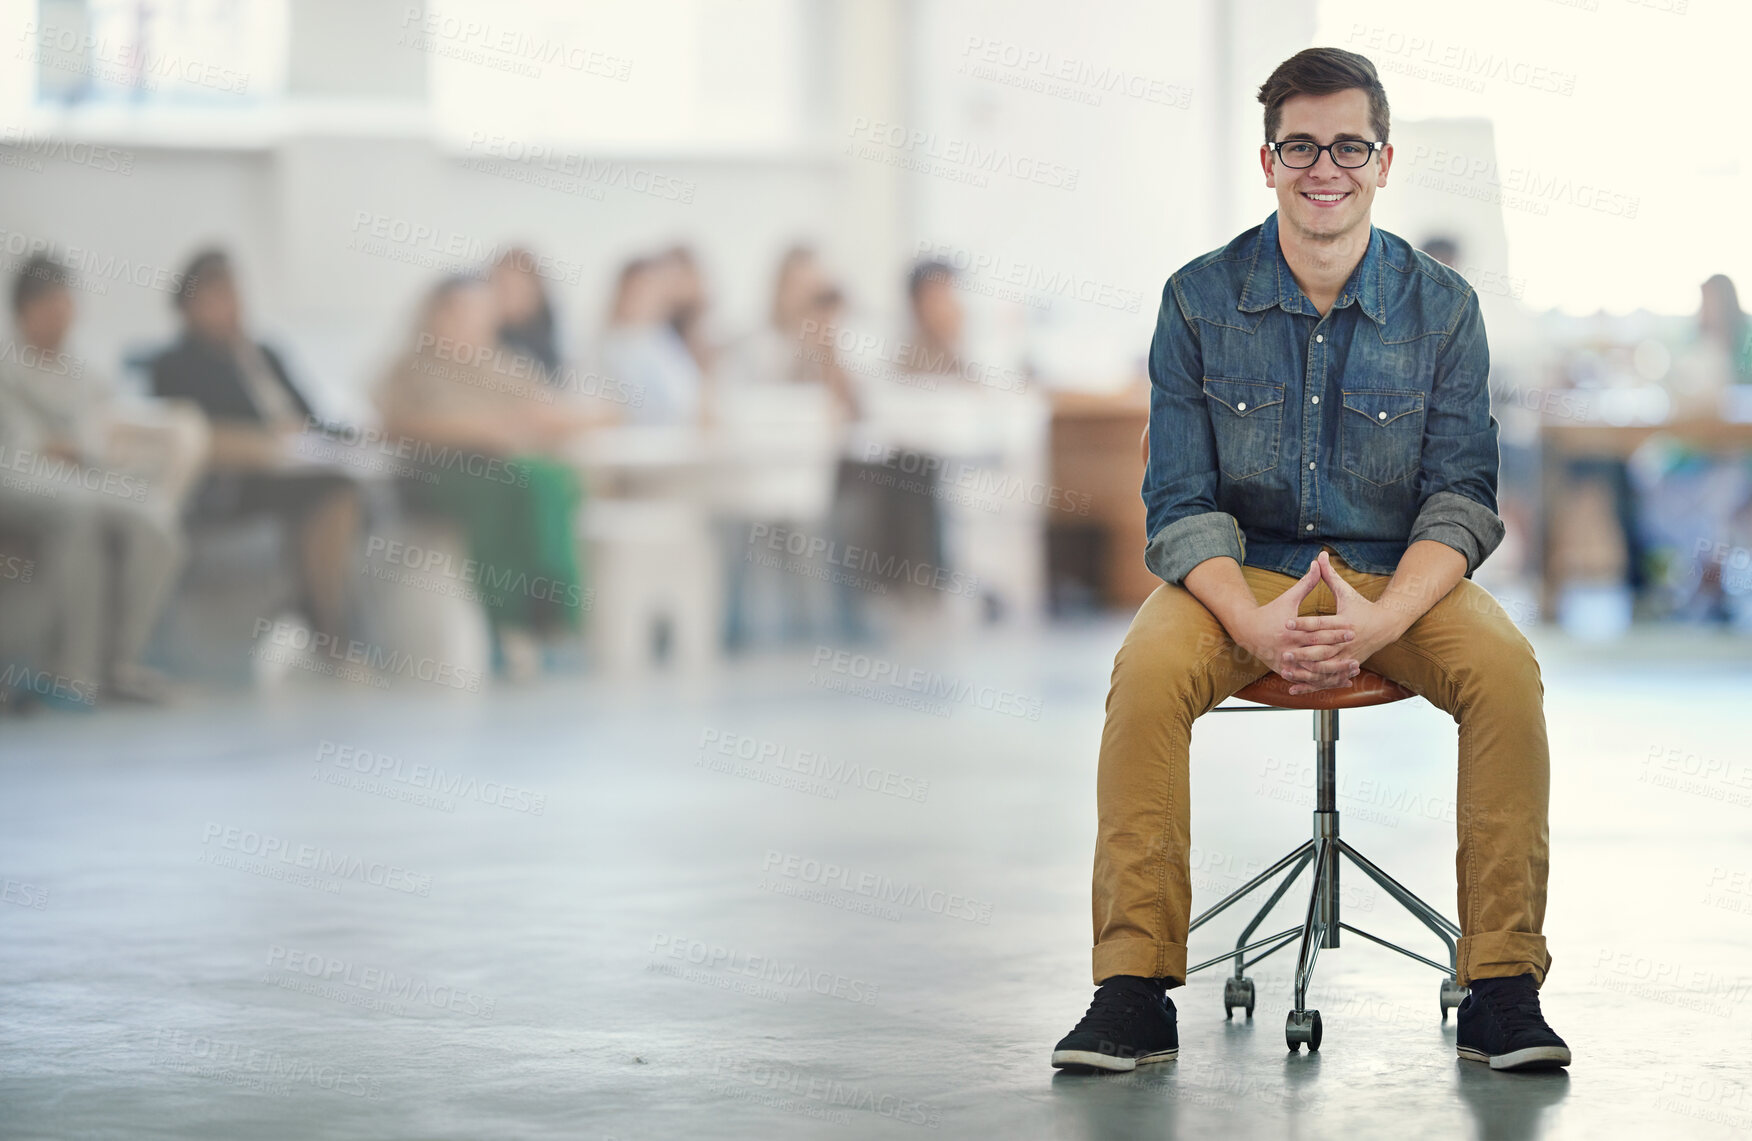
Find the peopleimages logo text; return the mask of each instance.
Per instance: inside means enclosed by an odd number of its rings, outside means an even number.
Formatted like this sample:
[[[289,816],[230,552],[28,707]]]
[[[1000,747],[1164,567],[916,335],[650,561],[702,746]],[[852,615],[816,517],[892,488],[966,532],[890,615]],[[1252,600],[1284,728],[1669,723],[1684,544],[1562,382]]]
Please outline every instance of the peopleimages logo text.
[[[210,822],[205,826],[202,843],[212,849],[232,852],[266,862],[272,860],[303,870],[429,898],[431,886],[430,876],[377,860],[369,860],[308,843],[294,845],[281,838],[237,827]]]
[[[283,656],[267,653],[276,647],[326,657],[332,663],[361,667],[383,675],[406,677],[470,692],[479,692],[482,677],[478,670],[350,639],[339,639],[325,632],[313,632],[298,623],[257,618],[255,622],[253,637],[259,643],[255,653],[262,653],[267,660],[284,660]],[[267,635],[267,647],[260,646],[263,635]]]
[[[994,905],[992,901],[979,899],[909,881],[897,881],[889,876],[872,872],[858,872],[832,862],[768,849],[763,860],[762,871],[823,889],[859,895],[885,903],[923,910],[930,913],[986,925],[990,924]]]
[[[492,1017],[497,1006],[495,998],[452,985],[433,982],[425,977],[273,943],[267,953],[265,966],[333,987],[344,987],[379,996],[390,1001],[485,1018]],[[280,981],[269,975],[266,981]]]
[[[1038,721],[1041,715],[1041,700],[990,685],[978,685],[917,667],[906,667],[895,661],[847,650],[818,645],[812,655],[811,674],[816,683],[837,689],[847,689],[846,684],[834,684],[828,679],[837,678],[854,684],[849,691],[868,696],[886,689],[916,697],[923,701],[945,703],[940,715],[947,716],[947,705],[969,703],[987,711]]]
[[[317,761],[373,778],[401,783],[449,796],[536,815],[545,814],[547,794],[492,780],[478,781],[473,777],[425,763],[412,763],[402,758],[324,739],[319,742]]]
[[[377,428],[364,428],[307,416],[305,426],[307,432],[321,435],[324,441],[344,448],[370,450],[436,471],[450,471],[476,478],[521,487],[528,486],[529,478],[527,470],[502,458],[471,450],[450,447],[411,437],[387,433]]]

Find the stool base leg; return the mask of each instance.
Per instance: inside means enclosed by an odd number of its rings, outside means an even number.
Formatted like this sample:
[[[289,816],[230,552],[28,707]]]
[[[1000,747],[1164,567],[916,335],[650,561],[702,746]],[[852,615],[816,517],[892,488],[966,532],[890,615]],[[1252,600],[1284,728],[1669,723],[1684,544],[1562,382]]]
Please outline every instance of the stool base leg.
[[[1306,997],[1321,947],[1326,941],[1328,926],[1326,920],[1330,905],[1323,907],[1324,897],[1332,881],[1330,862],[1337,858],[1336,841],[1321,837],[1314,840],[1313,886],[1302,930],[1294,988],[1294,1005],[1286,1020],[1286,1044],[1291,1052],[1298,1052],[1301,1045],[1307,1045],[1311,1053],[1319,1050],[1322,1035],[1319,1011],[1306,1008]]]
[[[1335,841],[1339,851],[1397,902],[1441,939],[1448,949],[1451,967],[1457,967],[1457,950],[1455,941],[1461,934],[1461,930],[1433,907],[1415,895],[1358,852],[1343,839]]]
[[[1191,921],[1188,928],[1188,933],[1195,931],[1225,910],[1268,881],[1285,867],[1299,860],[1305,861],[1312,853],[1314,846],[1313,841],[1305,841],[1292,851]],[[1300,869],[1299,865],[1296,873],[1292,872],[1288,880],[1293,880]]]
[[[1305,1010],[1306,991],[1313,974],[1321,946],[1325,941],[1327,926],[1321,905],[1329,861],[1336,858],[1335,841],[1322,838],[1311,842],[1315,845],[1314,872],[1314,884],[1303,925],[1294,988],[1294,1012],[1300,1013]]]

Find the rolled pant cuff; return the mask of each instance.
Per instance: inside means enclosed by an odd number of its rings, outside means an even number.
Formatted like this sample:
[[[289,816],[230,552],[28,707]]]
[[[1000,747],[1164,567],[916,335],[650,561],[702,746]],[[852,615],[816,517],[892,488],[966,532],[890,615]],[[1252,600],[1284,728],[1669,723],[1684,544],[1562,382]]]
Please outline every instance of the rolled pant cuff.
[[[1474,978],[1509,977],[1532,973],[1538,986],[1543,984],[1551,962],[1544,935],[1525,932],[1505,931],[1463,937],[1457,943],[1459,984],[1468,986]]]
[[[1100,985],[1105,979],[1118,975],[1130,975],[1155,978],[1167,977],[1177,981],[1171,985],[1183,985],[1186,975],[1187,949],[1184,944],[1162,942],[1145,938],[1111,939],[1095,946],[1092,952],[1093,983]]]

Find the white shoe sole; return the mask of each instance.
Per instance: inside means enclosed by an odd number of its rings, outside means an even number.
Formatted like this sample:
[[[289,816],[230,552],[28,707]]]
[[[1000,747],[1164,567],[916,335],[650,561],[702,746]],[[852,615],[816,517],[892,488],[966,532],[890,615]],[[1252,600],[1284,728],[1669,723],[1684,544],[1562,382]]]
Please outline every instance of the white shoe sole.
[[[1078,1068],[1116,1072],[1128,1072],[1140,1065],[1175,1060],[1178,1054],[1178,1048],[1141,1055],[1137,1058],[1123,1057],[1091,1051],[1073,1050],[1054,1050],[1051,1060],[1052,1067],[1060,1068]]]
[[[1505,1070],[1555,1068],[1570,1065],[1571,1053],[1566,1047],[1542,1046],[1526,1048],[1497,1055],[1490,1055],[1470,1047],[1457,1047],[1458,1056],[1464,1059],[1488,1063],[1493,1070]]]

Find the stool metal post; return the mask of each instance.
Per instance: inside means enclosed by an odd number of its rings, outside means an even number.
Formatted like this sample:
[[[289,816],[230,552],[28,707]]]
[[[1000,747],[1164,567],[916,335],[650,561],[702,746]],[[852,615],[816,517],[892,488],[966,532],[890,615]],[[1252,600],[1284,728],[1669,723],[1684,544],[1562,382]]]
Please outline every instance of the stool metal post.
[[[1331,846],[1339,841],[1339,814],[1336,808],[1336,744],[1339,734],[1338,726],[1339,710],[1323,709],[1314,712],[1314,735],[1317,758],[1317,800],[1313,823],[1314,838]],[[1325,861],[1325,870],[1320,883],[1320,918],[1325,930],[1322,947],[1338,948],[1340,933],[1339,860],[1335,856]]]

